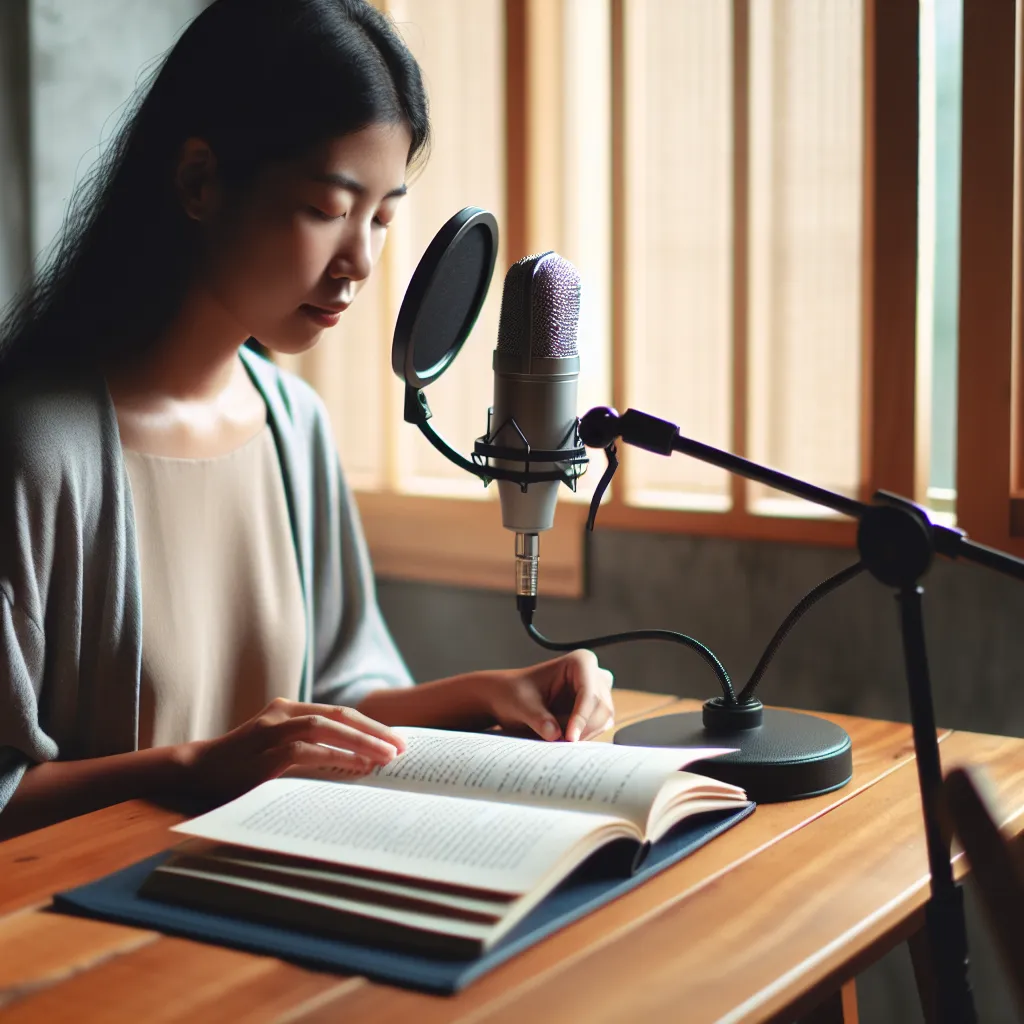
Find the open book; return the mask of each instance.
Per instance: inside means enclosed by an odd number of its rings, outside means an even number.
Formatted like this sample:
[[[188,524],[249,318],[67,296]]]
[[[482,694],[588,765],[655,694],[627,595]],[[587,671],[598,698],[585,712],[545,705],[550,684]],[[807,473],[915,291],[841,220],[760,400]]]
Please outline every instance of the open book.
[[[739,809],[748,803],[742,789],[679,769],[727,750],[630,747],[599,743],[556,744],[485,734],[402,728],[408,749],[391,763],[361,777],[339,770],[284,776],[263,784],[232,802],[174,828],[192,838],[149,875],[141,895],[397,948],[422,949],[457,958],[473,957],[494,945],[563,879],[600,849],[627,874],[648,848],[682,820],[701,813]]]

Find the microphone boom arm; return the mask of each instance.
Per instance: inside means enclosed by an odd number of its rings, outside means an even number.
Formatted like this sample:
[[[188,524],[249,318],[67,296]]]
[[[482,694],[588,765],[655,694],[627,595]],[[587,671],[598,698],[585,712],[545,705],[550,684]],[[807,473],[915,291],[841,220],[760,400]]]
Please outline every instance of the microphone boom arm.
[[[953,879],[949,841],[941,825],[941,768],[923,622],[921,577],[927,572],[936,553],[951,558],[961,557],[1018,579],[1024,579],[1024,560],[968,539],[964,531],[932,522],[924,509],[907,498],[879,489],[870,504],[844,496],[680,435],[676,425],[630,408],[621,416],[610,408],[598,407],[581,418],[580,435],[587,446],[605,448],[609,456],[608,479],[614,471],[614,444],[618,440],[660,455],[683,454],[859,520],[857,540],[861,561],[845,578],[854,578],[862,565],[881,583],[896,589],[919,786],[922,802],[932,891],[926,906],[926,923],[934,971],[938,1011],[942,1022],[975,1022],[977,1017],[967,972],[968,954],[962,889]],[[598,511],[592,506],[590,525]]]
[[[908,499],[884,490],[877,491],[871,504],[820,487],[744,458],[681,435],[677,425],[631,408],[621,415],[605,407],[598,407],[589,411],[580,421],[581,437],[588,447],[606,447],[619,438],[626,443],[660,455],[668,455],[678,452],[858,520],[870,519],[879,505],[901,509],[924,520],[935,552],[951,559],[960,557],[1024,581],[1024,560],[994,548],[970,540],[963,530],[932,522],[923,508]]]

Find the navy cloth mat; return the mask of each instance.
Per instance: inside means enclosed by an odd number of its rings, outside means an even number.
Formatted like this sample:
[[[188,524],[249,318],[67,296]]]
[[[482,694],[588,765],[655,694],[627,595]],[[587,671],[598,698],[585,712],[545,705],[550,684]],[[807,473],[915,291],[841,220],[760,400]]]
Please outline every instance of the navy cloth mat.
[[[714,812],[684,821],[651,848],[634,874],[628,874],[636,843],[629,850],[616,844],[597,853],[565,880],[489,952],[470,960],[455,960],[370,946],[251,920],[142,898],[137,893],[146,876],[172,852],[163,852],[99,880],[54,896],[55,910],[119,922],[289,960],[309,967],[367,976],[374,979],[444,994],[458,991],[477,978],[558,929],[632,889],[748,816],[755,807],[751,804],[735,812]]]

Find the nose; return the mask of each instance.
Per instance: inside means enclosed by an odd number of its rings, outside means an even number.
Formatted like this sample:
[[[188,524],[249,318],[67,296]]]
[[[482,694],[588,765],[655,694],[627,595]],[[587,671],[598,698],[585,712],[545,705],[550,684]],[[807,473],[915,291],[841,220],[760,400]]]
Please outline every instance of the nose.
[[[370,223],[359,223],[351,220],[348,225],[349,229],[344,234],[328,268],[328,275],[335,279],[346,278],[355,281],[361,281],[368,277],[373,267],[371,228]]]

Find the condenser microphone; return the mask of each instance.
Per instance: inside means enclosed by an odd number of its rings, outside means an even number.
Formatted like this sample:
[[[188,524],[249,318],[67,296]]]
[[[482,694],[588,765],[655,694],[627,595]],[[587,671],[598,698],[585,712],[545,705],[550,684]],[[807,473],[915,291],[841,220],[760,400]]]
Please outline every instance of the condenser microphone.
[[[487,434],[492,451],[508,457],[490,458],[489,465],[500,469],[525,471],[526,480],[497,479],[503,526],[515,533],[517,599],[537,599],[539,533],[552,528],[560,478],[530,481],[530,474],[552,474],[571,465],[572,452],[578,448],[577,387],[580,365],[576,339],[580,304],[580,278],[575,266],[554,252],[549,252],[524,258],[512,266],[506,275],[502,298],[497,345],[493,357],[494,393]],[[537,452],[555,456],[564,451],[566,460],[537,461]]]

